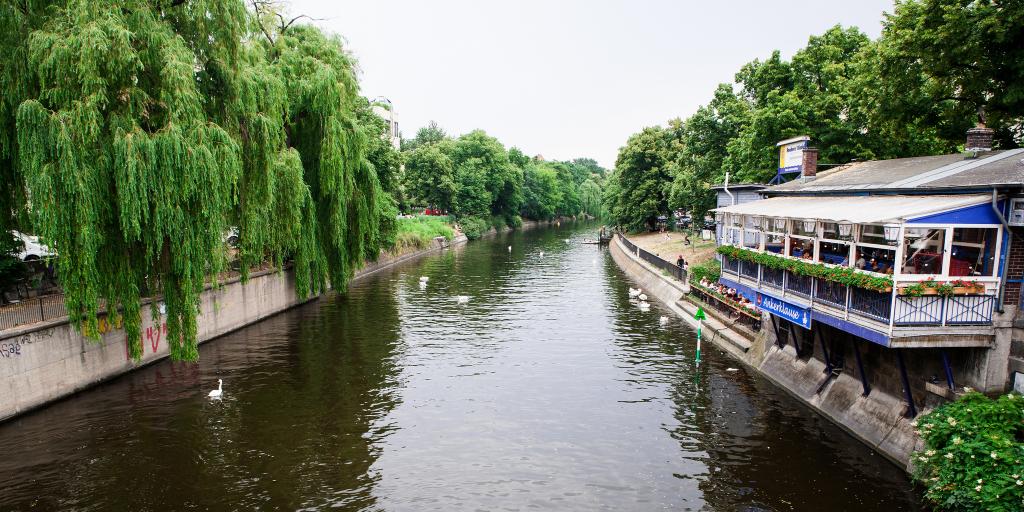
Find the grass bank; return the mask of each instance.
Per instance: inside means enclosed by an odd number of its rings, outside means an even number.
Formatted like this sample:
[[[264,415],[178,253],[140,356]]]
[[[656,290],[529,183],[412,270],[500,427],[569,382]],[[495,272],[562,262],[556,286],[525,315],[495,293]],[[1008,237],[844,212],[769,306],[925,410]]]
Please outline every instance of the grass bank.
[[[431,216],[400,217],[397,221],[397,231],[394,249],[396,253],[406,249],[422,249],[428,247],[434,238],[442,236],[451,241],[454,235],[454,229],[447,221],[447,217]]]

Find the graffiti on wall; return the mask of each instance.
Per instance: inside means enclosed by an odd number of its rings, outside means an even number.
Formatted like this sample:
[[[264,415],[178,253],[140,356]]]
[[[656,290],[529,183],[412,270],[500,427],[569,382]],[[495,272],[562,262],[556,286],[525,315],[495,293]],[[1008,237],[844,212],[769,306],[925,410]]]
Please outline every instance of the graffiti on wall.
[[[151,326],[142,331],[140,336],[142,343],[143,353],[145,353],[145,349],[147,345],[151,348],[151,353],[156,354],[159,348],[161,340],[167,335],[168,330],[166,322],[161,322],[160,326]],[[125,345],[125,352],[126,360],[131,360],[127,339]]]

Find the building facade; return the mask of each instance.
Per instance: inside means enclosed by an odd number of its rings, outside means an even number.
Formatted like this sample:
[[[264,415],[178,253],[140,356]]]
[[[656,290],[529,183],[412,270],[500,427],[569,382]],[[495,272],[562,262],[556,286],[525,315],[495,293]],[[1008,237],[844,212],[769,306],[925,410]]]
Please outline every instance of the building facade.
[[[866,396],[879,392],[901,398],[905,418],[955,398],[967,387],[993,394],[1024,386],[1024,338],[1019,310],[1024,269],[1024,149],[994,151],[975,146],[972,153],[854,163],[817,173],[816,153],[805,159],[800,178],[760,190],[761,200],[719,206],[715,211],[722,270],[721,283],[744,295],[763,312],[762,335],[770,338],[777,348],[790,347],[797,358],[820,360],[824,367],[818,394],[841,374],[856,375]]]

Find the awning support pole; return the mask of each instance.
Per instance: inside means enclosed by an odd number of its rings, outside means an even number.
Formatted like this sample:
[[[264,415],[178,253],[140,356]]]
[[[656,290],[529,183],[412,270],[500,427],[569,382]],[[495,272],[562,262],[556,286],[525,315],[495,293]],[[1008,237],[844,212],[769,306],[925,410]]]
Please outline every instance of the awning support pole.
[[[914,403],[909,381],[902,352],[902,349],[895,349],[895,350],[905,397],[908,407],[909,417],[912,418],[916,417],[917,413],[916,407]]]
[[[859,348],[859,341],[855,338],[853,341],[853,347],[860,378],[864,390],[862,396],[868,396],[871,390],[864,368],[861,355]]]
[[[943,349],[940,351],[944,367],[947,383],[949,390],[953,391],[955,389],[955,385],[951,365],[948,356],[947,351]]]

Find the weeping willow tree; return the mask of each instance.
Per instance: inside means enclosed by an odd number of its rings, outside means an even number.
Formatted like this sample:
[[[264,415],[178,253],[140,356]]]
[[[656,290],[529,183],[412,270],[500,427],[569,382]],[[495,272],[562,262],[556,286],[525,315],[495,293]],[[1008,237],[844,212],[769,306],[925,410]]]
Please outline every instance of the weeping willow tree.
[[[264,16],[253,16],[239,0],[142,1],[82,0],[21,0],[0,5],[1,55],[6,61],[0,73],[0,162],[5,179],[1,196],[5,228],[26,223],[58,251],[57,267],[71,321],[88,333],[96,333],[97,313],[104,307],[113,315],[122,314],[131,355],[141,357],[141,297],[160,294],[166,304],[169,345],[173,359],[195,360],[200,292],[226,268],[225,234],[233,225],[239,228],[241,271],[265,261],[294,260],[299,294],[319,293],[329,286],[342,289],[365,253],[367,241],[377,239],[380,184],[365,154],[367,136],[355,120],[354,105],[359,95],[352,62],[338,41],[309,26],[267,24]]]

